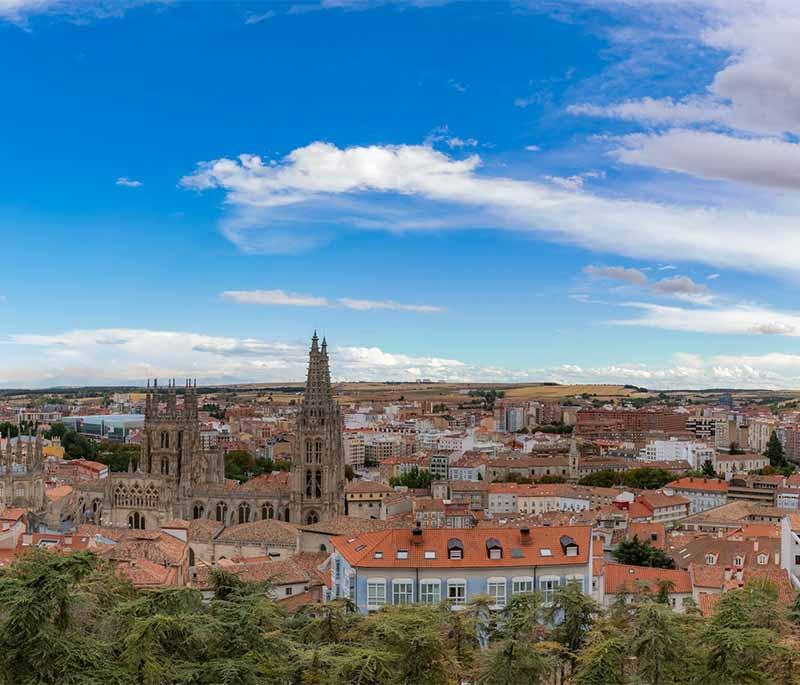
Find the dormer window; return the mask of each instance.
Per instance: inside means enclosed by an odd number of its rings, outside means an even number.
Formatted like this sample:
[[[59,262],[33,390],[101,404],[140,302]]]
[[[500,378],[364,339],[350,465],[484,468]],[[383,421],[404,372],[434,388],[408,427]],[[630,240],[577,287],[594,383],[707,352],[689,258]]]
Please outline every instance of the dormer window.
[[[436,559],[436,551],[434,550],[426,550],[424,553],[424,558],[428,560],[432,560]]]
[[[736,556],[735,556],[733,560],[733,564],[738,567],[740,567],[744,565],[744,559],[742,556],[738,555]]]
[[[461,540],[456,538],[451,538],[448,542],[448,559],[456,559],[458,560],[463,559],[463,552],[464,548]]]
[[[396,559],[401,560],[407,560],[408,558],[408,550],[397,550],[396,555]]]
[[[566,536],[561,536],[559,541],[563,552],[565,556],[569,557],[573,557],[578,556],[579,549],[578,545],[573,538]]]
[[[496,538],[490,538],[486,540],[487,555],[489,559],[493,560],[497,560],[502,559],[503,555],[502,547],[500,543]]]
[[[709,554],[705,555],[705,563],[708,565],[715,565],[716,563],[716,556],[712,554]]]
[[[768,562],[768,555],[766,554],[759,554],[757,558],[757,563],[760,565],[766,565]]]
[[[374,558],[377,559],[382,559],[383,557],[383,552],[381,551],[375,551],[374,554]]]

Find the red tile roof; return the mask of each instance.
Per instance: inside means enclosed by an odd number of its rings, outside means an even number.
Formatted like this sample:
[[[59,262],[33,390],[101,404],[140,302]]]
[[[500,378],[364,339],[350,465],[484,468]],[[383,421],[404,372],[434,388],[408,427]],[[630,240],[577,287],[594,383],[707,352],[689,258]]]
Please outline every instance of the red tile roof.
[[[658,582],[663,581],[671,581],[673,585],[672,593],[691,593],[692,589],[690,576],[687,571],[636,566],[620,564],[605,564],[605,592],[609,594],[617,594],[624,591],[633,594],[641,593],[643,583],[654,594],[658,592]]]
[[[332,542],[337,551],[354,567],[389,568],[441,567],[460,568],[525,566],[546,566],[564,564],[589,564],[590,526],[535,527],[530,530],[530,541],[523,542],[521,530],[513,528],[430,529],[424,530],[420,542],[415,544],[411,530],[401,529],[362,534],[350,538],[343,536],[333,538]],[[452,540],[459,540],[463,549],[463,559],[448,559],[448,547]],[[489,559],[487,544],[491,539],[497,541],[503,549],[501,559]],[[562,544],[573,540],[578,546],[578,555],[567,556]],[[407,558],[397,558],[398,550],[407,552]],[[425,558],[426,551],[435,553],[435,558]],[[542,550],[549,550],[549,554],[542,554]],[[376,552],[382,553],[375,559]]]
[[[728,493],[728,482],[724,480],[713,478],[706,478],[685,477],[672,481],[663,487],[684,490],[692,490],[708,492],[710,491],[724,493]]]

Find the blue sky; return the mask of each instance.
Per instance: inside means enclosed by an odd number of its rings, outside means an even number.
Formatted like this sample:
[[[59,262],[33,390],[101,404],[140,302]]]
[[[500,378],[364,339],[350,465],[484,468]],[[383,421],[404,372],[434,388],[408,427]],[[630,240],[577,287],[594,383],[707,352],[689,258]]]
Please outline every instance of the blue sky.
[[[149,375],[190,376],[213,382],[300,379],[308,336],[315,327],[329,336],[337,379],[557,380],[567,382],[628,382],[653,387],[800,387],[800,316],[796,304],[800,248],[797,192],[800,187],[800,55],[795,49],[800,9],[786,0],[585,0],[581,2],[382,2],[356,0],[298,3],[0,0],[0,230],[4,239],[0,291],[0,387],[137,382]]]

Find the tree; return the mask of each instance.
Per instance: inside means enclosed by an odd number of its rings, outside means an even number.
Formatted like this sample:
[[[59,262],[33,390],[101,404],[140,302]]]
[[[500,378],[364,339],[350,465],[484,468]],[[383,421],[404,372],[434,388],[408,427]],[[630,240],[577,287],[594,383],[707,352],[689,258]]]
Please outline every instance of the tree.
[[[637,534],[631,539],[621,541],[612,554],[616,561],[623,564],[638,566],[655,567],[669,569],[675,569],[675,562],[665,554],[663,550],[653,547],[648,540],[640,541]]]
[[[625,677],[625,664],[627,656],[627,645],[622,632],[607,619],[595,625],[588,635],[585,647],[578,655],[574,680],[577,685],[621,685],[626,682]]]
[[[675,616],[671,608],[660,603],[646,602],[637,606],[634,616],[629,653],[636,658],[636,668],[642,682],[658,685],[675,682],[672,673],[680,673],[685,648]]]
[[[559,588],[554,594],[552,604],[548,612],[548,620],[555,626],[553,630],[553,639],[560,643],[565,651],[565,657],[569,664],[570,671],[574,669],[578,653],[583,646],[587,635],[600,611],[599,605],[590,597],[584,593],[582,585],[573,581]]]
[[[704,462],[702,466],[702,473],[704,477],[712,478],[716,478],[717,475],[714,469],[713,462],[707,459]]]
[[[404,486],[413,489],[425,489],[429,488],[432,481],[432,474],[427,470],[420,470],[417,466],[413,466],[409,471],[398,477],[393,477],[389,480],[392,487],[399,486]]]
[[[768,442],[765,454],[769,459],[770,465],[775,468],[785,468],[788,463],[784,453],[783,447],[778,437],[776,432],[773,431]]]

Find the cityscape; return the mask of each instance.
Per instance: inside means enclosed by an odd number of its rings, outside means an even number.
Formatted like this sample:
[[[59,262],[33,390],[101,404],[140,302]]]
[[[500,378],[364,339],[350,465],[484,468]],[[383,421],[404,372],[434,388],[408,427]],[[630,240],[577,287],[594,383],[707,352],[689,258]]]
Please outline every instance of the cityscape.
[[[800,5],[786,0],[331,0],[198,2],[157,0],[0,0],[0,51],[5,71],[0,211],[5,256],[0,287],[0,684],[287,685],[800,685],[800,357],[795,306],[800,108]]]

